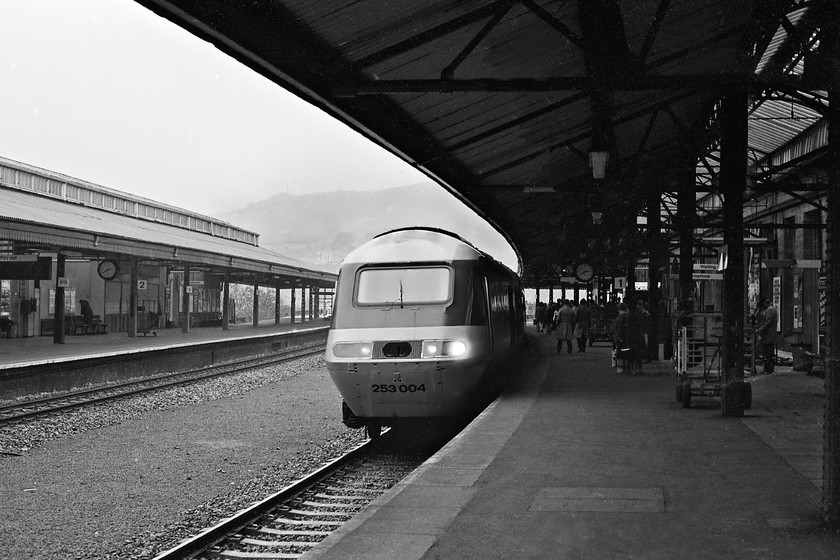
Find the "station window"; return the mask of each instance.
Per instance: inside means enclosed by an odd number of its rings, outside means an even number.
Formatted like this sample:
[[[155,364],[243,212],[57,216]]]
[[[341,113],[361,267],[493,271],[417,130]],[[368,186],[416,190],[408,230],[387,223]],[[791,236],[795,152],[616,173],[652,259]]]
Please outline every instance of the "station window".
[[[76,304],[76,290],[66,289],[64,291],[64,311],[66,315],[71,315],[75,314]],[[55,314],[55,302],[56,288],[50,288],[49,293],[49,302],[48,312],[51,316]]]
[[[0,280],[0,317],[9,317],[11,313],[11,284],[10,280]]]

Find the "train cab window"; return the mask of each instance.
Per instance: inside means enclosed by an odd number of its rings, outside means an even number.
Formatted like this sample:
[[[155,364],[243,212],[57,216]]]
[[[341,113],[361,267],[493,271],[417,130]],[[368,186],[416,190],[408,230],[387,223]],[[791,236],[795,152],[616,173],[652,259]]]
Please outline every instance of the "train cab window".
[[[393,306],[443,304],[447,303],[451,300],[452,286],[452,275],[450,267],[440,266],[398,268],[388,267],[364,268],[359,271],[356,284],[356,303],[360,305],[380,306],[385,305]]]

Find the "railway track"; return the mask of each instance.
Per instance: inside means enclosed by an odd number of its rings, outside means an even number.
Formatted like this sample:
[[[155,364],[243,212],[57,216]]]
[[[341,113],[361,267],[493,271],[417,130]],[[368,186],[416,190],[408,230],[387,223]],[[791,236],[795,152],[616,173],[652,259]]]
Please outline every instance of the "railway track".
[[[425,440],[419,447],[407,450],[396,441],[398,435],[393,430],[376,440],[369,440],[302,479],[171,549],[156,556],[154,560],[208,560],[252,558],[286,560],[298,558],[323,540],[415,469],[443,445],[448,436],[440,436]],[[398,437],[403,441],[410,438]]]
[[[248,370],[322,353],[325,347],[324,342],[299,347],[268,355],[235,361],[183,372],[170,373],[111,385],[11,404],[0,407],[0,426],[66,410],[120,399],[139,394],[191,383],[216,377],[233,374]]]

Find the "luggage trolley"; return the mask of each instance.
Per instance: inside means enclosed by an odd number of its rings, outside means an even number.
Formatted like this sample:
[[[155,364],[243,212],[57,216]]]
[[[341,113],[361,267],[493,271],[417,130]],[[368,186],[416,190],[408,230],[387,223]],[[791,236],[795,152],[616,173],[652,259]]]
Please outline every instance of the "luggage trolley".
[[[147,311],[147,305],[142,305],[137,308],[138,315],[137,316],[137,333],[141,333],[145,336],[150,333],[155,336],[157,335],[155,330],[158,326],[158,320],[161,315],[161,312],[155,312]]]
[[[676,399],[685,408],[689,408],[693,396],[720,397],[722,389],[721,346],[723,313],[717,312],[690,313],[685,316],[683,324],[678,332],[676,359]]]
[[[685,408],[689,408],[693,396],[712,397],[721,397],[723,385],[722,351],[723,317],[721,312],[708,312],[686,314],[683,324],[678,333],[676,360],[677,379],[676,386],[676,399]],[[751,409],[752,397],[751,384],[744,383],[744,393],[740,396],[744,409]]]

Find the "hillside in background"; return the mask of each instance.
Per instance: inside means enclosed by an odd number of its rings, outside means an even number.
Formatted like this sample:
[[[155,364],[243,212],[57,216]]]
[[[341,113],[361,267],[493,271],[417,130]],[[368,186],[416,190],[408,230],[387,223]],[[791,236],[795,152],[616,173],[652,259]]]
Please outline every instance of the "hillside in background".
[[[217,217],[243,228],[259,233],[261,246],[304,262],[337,269],[342,259],[352,250],[375,235],[394,228],[412,226],[430,226],[452,231],[501,260],[505,259],[504,249],[508,246],[495,230],[451,195],[432,182],[372,192],[358,192],[344,191],[298,195],[283,193],[234,211],[221,214]]]

